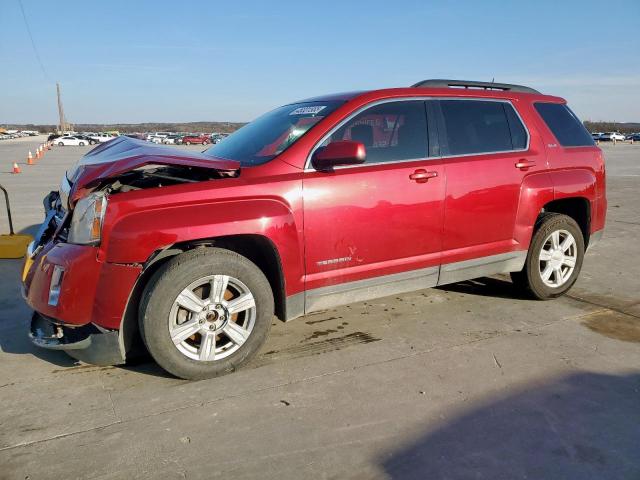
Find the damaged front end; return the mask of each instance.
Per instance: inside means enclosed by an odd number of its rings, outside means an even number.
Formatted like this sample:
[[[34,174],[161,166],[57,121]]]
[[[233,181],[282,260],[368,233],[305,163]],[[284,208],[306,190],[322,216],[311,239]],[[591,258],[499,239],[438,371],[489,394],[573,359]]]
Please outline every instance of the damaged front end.
[[[36,346],[52,350],[63,350],[71,357],[84,362],[96,365],[116,365],[125,363],[125,354],[121,348],[118,331],[110,331],[91,324],[74,327],[57,322],[34,311],[31,321],[29,337]]]
[[[107,183],[116,185],[116,191],[127,191],[131,189],[151,188],[182,183],[198,182],[220,178],[230,178],[238,176],[240,172],[240,163],[236,161],[216,158],[200,152],[180,151],[174,147],[160,146],[127,137],[119,137],[97,147],[83,157],[67,175],[67,179],[72,185],[69,202],[73,203],[91,191]]]
[[[193,183],[238,176],[240,171],[238,162],[212,158],[201,153],[184,152],[173,148],[161,147],[125,137],[119,137],[96,148],[83,157],[63,179],[59,192],[52,192],[44,199],[45,219],[28,249],[23,272],[23,296],[34,311],[29,334],[34,344],[43,348],[66,351],[71,357],[100,366],[125,363],[129,343],[117,326],[122,318],[131,292],[142,271],[142,265],[109,263],[100,254],[104,247],[102,240],[102,227],[110,196],[136,190],[157,188],[186,183]]]

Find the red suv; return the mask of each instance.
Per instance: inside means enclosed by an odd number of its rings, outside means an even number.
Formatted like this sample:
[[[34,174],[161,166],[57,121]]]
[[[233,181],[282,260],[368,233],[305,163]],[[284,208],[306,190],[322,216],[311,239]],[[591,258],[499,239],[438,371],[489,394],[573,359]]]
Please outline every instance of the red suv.
[[[206,145],[210,143],[210,139],[208,136],[204,135],[187,135],[181,138],[181,143],[186,145],[195,144],[199,144]]]
[[[28,253],[23,276],[25,298],[34,311],[30,336],[39,347],[62,349],[78,359],[97,364],[122,364],[142,343],[161,366],[176,376],[193,379],[229,373],[246,363],[266,341],[273,315],[284,321],[338,305],[500,273],[510,273],[514,283],[539,300],[563,295],[578,278],[585,250],[601,237],[606,218],[605,170],[602,152],[562,98],[544,95],[530,88],[507,84],[429,80],[412,87],[330,95],[285,105],[264,115],[202,153],[180,151],[124,137],[102,144],[83,157],[64,179],[60,191],[46,197],[46,219]]]

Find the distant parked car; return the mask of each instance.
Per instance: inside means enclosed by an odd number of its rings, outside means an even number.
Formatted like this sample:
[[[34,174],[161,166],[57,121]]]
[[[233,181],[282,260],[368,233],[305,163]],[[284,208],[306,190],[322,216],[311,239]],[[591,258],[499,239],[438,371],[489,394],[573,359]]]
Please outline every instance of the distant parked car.
[[[99,133],[99,134],[91,136],[92,139],[99,143],[103,143],[113,139],[115,136],[108,134],[103,133]]]
[[[186,145],[195,144],[199,144],[206,145],[210,143],[211,143],[211,141],[209,137],[205,135],[187,135],[182,138],[182,144]]]
[[[603,141],[623,141],[625,140],[625,136],[618,132],[607,132],[603,134],[602,134],[598,140]]]
[[[626,136],[625,139],[629,141],[635,141],[633,142],[640,141],[640,133],[633,133]]]
[[[84,146],[88,144],[88,140],[78,138],[74,136],[63,136],[56,139],[55,142],[58,146]]]
[[[225,134],[212,134],[210,138],[211,138],[211,143],[213,144],[217,144],[221,142],[221,141],[229,135]]]
[[[55,134],[50,134],[47,139],[47,142],[51,142],[62,136],[63,135]]]
[[[594,140],[600,140],[601,136],[605,133],[602,132],[592,132],[591,134]]]
[[[147,134],[146,139],[147,141],[151,141],[155,143],[161,143],[161,140],[157,141],[154,141],[154,138],[158,139],[162,139],[172,134],[171,132],[152,132]]]
[[[89,145],[93,145],[99,142],[93,138],[86,135],[74,135],[74,137],[80,140],[85,140]]]
[[[163,144],[176,144],[181,143],[182,135],[170,135],[165,138],[162,141]]]

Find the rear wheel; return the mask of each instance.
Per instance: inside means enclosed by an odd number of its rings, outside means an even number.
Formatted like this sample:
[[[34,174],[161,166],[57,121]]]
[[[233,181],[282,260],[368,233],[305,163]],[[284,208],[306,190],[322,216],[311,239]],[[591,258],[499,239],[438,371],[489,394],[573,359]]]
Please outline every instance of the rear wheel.
[[[543,216],[538,222],[527,256],[523,270],[510,274],[514,284],[535,298],[543,300],[555,298],[567,292],[576,281],[580,272],[584,256],[584,240],[581,229],[573,219],[565,215],[549,213]]]
[[[253,357],[266,340],[271,326],[274,308],[274,302],[269,282],[257,266],[244,257],[227,250],[216,248],[208,248],[187,252],[171,259],[153,275],[143,294],[139,315],[141,333],[149,351],[158,364],[173,375],[187,379],[199,379],[213,377],[229,373],[241,367]]]
[[[64,143],[62,142],[58,142],[58,146],[64,146]]]
[[[79,146],[85,146],[85,143],[83,142],[79,142]]]

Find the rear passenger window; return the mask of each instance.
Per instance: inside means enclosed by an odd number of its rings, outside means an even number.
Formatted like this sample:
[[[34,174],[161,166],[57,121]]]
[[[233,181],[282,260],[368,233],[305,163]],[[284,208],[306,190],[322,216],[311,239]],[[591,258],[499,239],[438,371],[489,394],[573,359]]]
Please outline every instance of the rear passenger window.
[[[592,136],[576,116],[565,104],[549,103],[534,103],[536,109],[556,138],[561,145],[566,147],[579,146],[591,146],[595,144]]]
[[[479,154],[484,153],[526,149],[526,132],[520,120],[509,103],[497,101],[465,100],[440,100],[440,106],[444,123],[443,147],[448,150],[449,155]]]
[[[385,103],[374,106],[358,114],[337,130],[323,145],[330,141],[347,140],[353,140],[363,143],[366,148],[366,163],[378,163],[427,158],[428,150],[427,127],[425,105],[423,101],[399,101]]]

